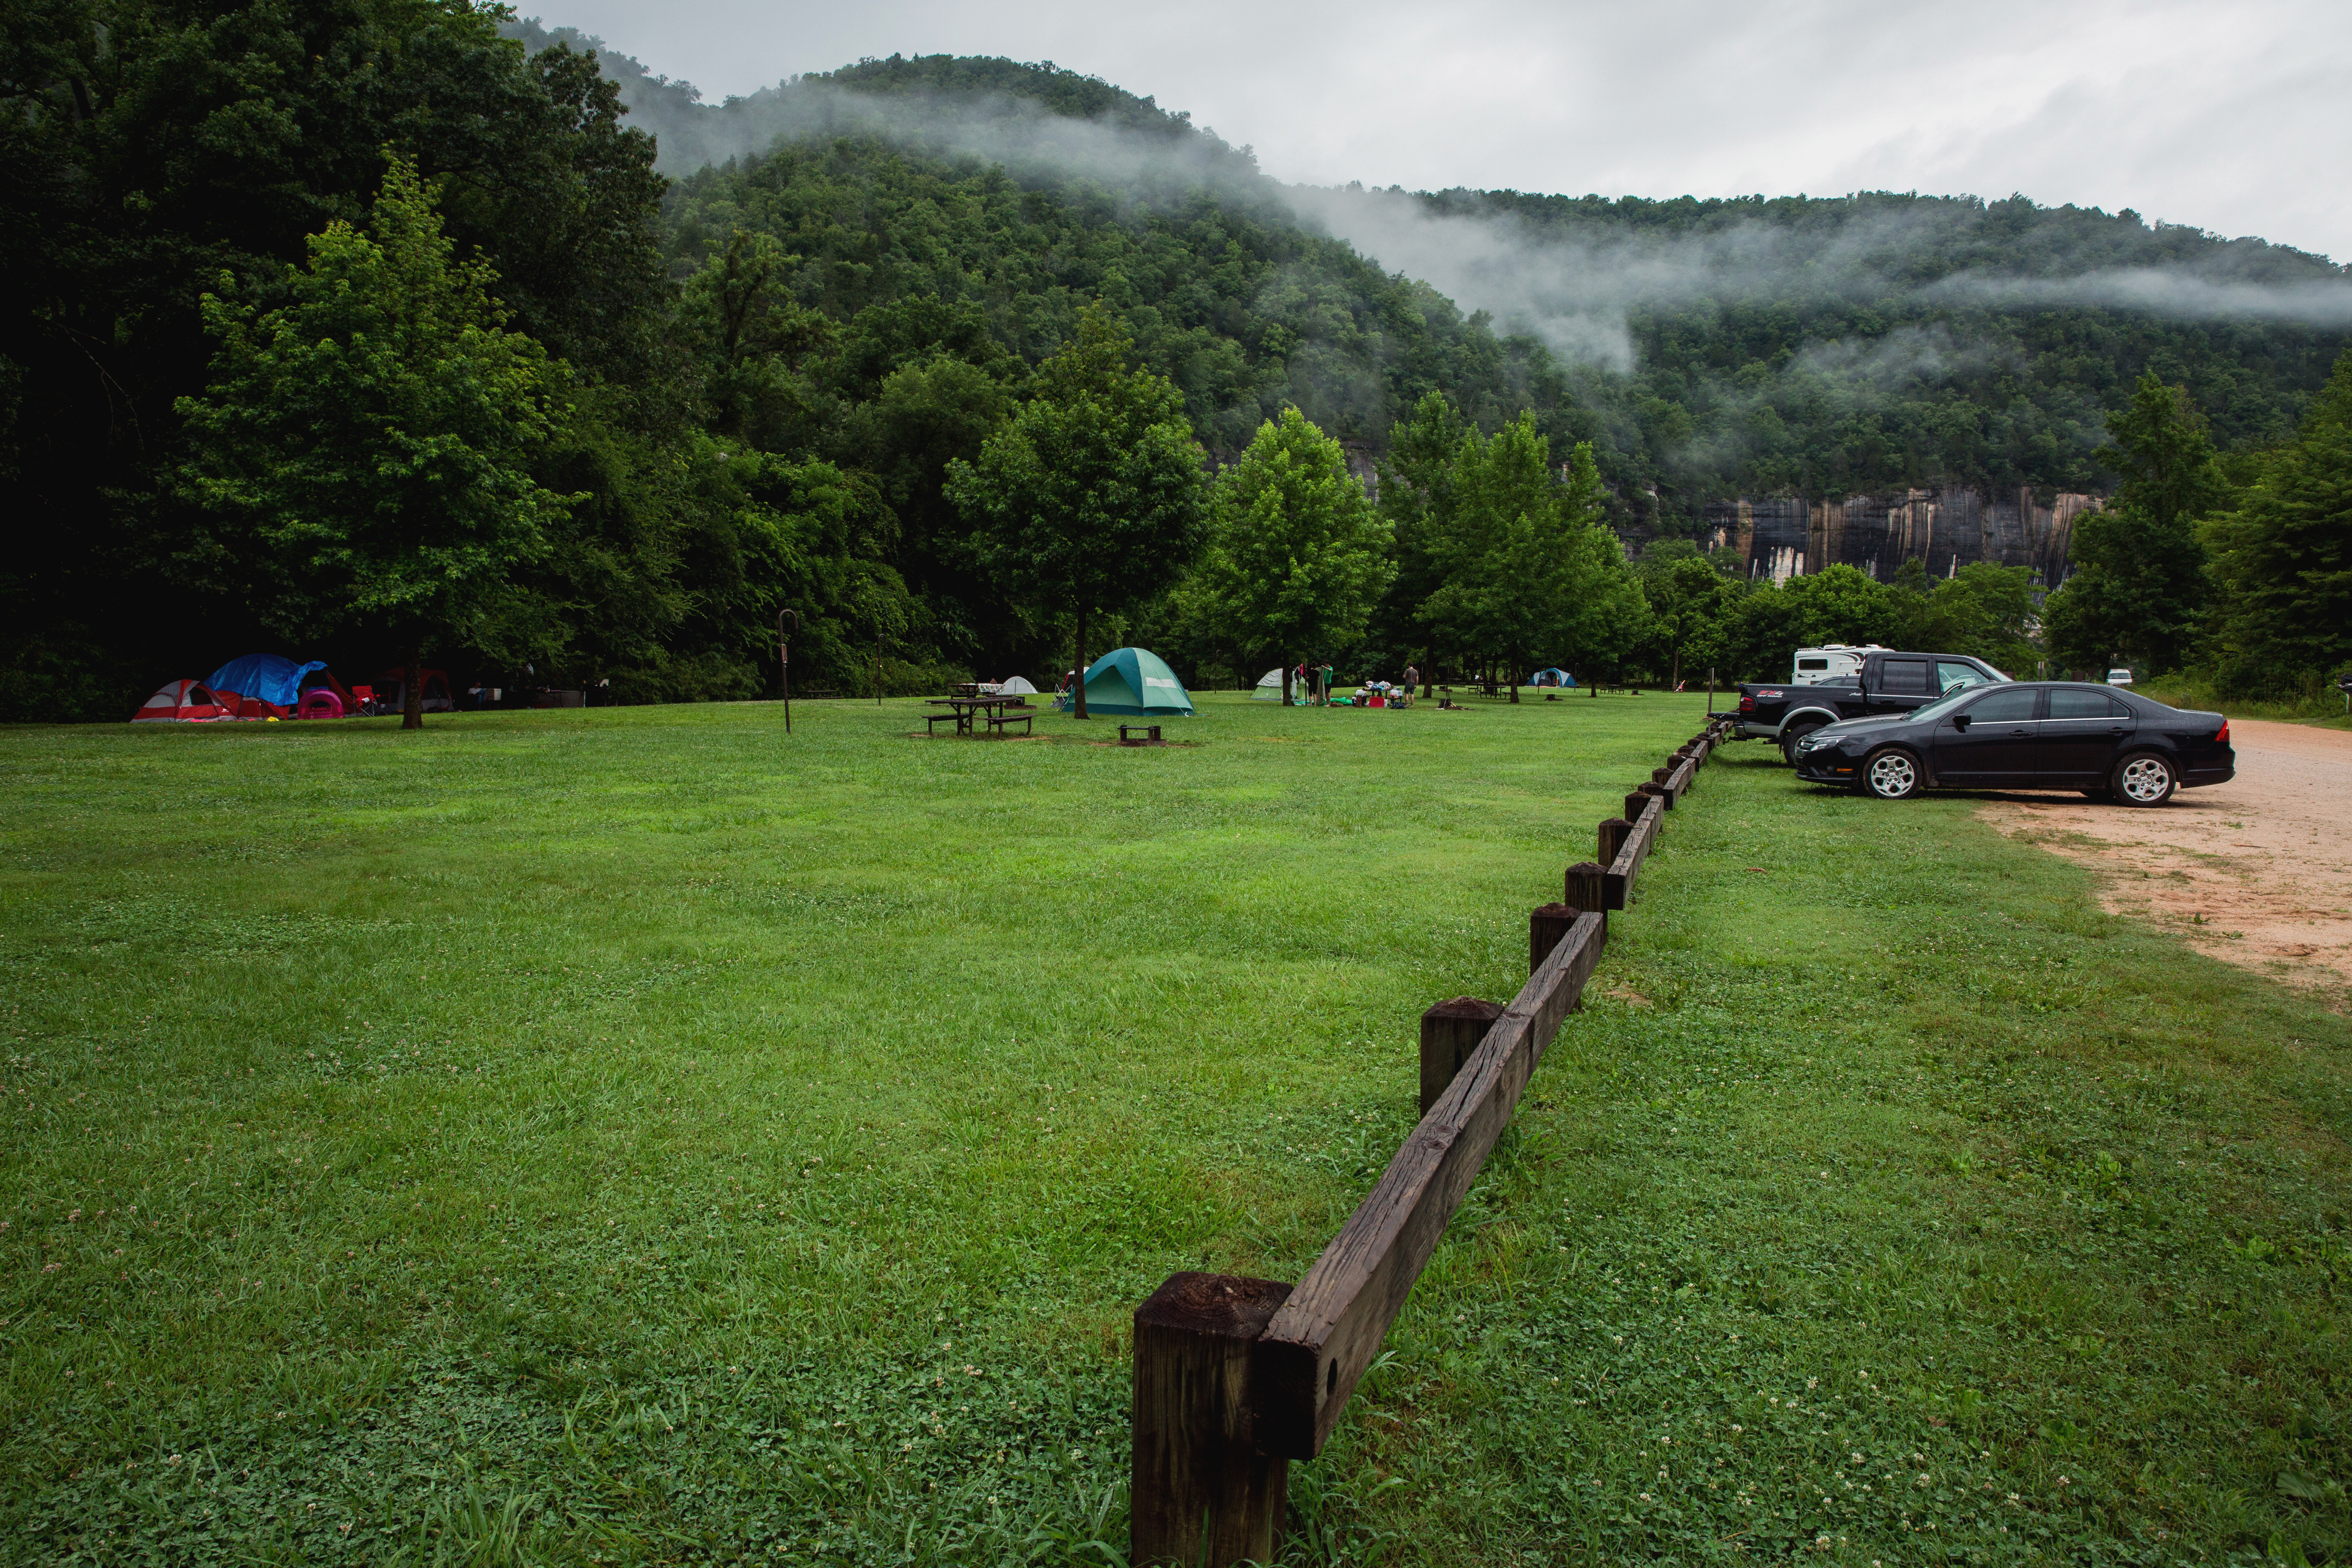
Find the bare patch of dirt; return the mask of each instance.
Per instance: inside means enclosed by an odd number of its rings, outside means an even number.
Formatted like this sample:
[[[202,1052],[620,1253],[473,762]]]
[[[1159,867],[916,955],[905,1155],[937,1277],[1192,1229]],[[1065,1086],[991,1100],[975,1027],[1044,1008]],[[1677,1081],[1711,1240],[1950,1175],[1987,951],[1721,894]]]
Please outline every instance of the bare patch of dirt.
[[[2004,795],[1987,801],[1979,815],[1997,828],[2101,871],[2105,908],[2175,930],[2202,952],[2303,986],[2331,992],[2341,1005],[2352,982],[2352,733],[2282,723],[2232,720],[2230,733],[2237,756],[2237,776],[2227,784],[2179,792],[2165,807],[2143,811],[2068,795]]]

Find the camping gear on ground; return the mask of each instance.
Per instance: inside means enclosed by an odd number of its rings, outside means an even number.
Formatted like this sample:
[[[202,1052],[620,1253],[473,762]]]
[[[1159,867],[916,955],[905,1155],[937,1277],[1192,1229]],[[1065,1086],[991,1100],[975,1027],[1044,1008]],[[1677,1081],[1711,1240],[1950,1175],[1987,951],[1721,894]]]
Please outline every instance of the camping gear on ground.
[[[346,710],[342,700],[331,688],[322,685],[311,689],[303,694],[296,716],[303,720],[341,718]]]
[[[215,696],[204,683],[190,679],[168,682],[147,700],[129,721],[135,722],[210,722],[228,716]]]
[[[1191,715],[1195,711],[1185,689],[1168,665],[1150,650],[1126,647],[1103,655],[1085,672],[1085,691],[1089,713],[1130,716],[1153,715]],[[1075,693],[1064,693],[1056,704],[1065,710],[1075,710]]]
[[[1279,668],[1268,671],[1261,679],[1253,691],[1251,700],[1281,701],[1283,695],[1283,672]]]
[[[299,703],[304,676],[327,668],[321,660],[299,664],[274,654],[250,654],[226,663],[203,683],[223,699],[231,693],[259,700],[281,715]]]
[[[1003,696],[1023,696],[1037,694],[1039,689],[1021,676],[1015,675],[1002,682],[996,689],[996,694]]]
[[[427,667],[422,669],[422,695],[421,710],[426,712],[447,712],[456,710],[446,671]],[[405,712],[406,667],[393,667],[376,678],[377,684],[389,690],[390,696],[382,700],[380,710],[397,713]]]
[[[1564,689],[1574,689],[1577,685],[1575,679],[1570,672],[1556,667],[1537,671],[1528,683],[1535,688],[1554,687]]]

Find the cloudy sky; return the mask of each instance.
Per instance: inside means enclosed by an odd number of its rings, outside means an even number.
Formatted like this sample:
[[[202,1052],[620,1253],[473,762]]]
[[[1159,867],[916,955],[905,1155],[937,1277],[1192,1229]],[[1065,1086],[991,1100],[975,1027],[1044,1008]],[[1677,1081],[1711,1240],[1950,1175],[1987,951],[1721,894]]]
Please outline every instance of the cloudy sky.
[[[2352,259],[2345,158],[2352,133],[2352,5],[2346,0],[1649,0],[1643,4],[1297,0],[1286,6],[1228,0],[1144,7],[1077,0],[869,0],[856,6],[796,0],[526,0],[520,11],[597,35],[655,71],[693,81],[709,101],[867,56],[944,52],[1045,59],[1118,83],[1255,150],[1266,173],[1290,182],[1642,195],[1831,194],[1881,187],[2098,205]]]

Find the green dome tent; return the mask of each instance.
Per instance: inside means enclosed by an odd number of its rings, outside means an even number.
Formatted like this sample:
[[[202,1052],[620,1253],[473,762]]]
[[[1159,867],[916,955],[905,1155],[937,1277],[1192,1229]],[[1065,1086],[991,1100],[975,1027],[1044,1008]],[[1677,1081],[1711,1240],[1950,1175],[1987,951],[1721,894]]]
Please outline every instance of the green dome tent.
[[[1124,647],[1107,653],[1088,668],[1084,678],[1088,713],[1125,716],[1192,715],[1195,710],[1183,686],[1165,662],[1146,648]],[[1066,710],[1075,707],[1073,694],[1065,692],[1057,704]]]

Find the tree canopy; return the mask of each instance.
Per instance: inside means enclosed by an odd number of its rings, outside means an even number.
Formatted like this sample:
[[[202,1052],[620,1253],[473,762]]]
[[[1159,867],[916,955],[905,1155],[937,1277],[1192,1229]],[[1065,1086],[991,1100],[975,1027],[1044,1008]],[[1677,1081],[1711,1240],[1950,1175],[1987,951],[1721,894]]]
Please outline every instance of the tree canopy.
[[[394,155],[366,233],[338,218],[310,241],[308,266],[286,273],[287,304],[271,310],[205,295],[204,319],[222,343],[211,387],[179,405],[191,457],[180,469],[184,491],[216,520],[203,552],[247,584],[256,619],[285,635],[307,638],[362,625],[383,629],[408,653],[405,726],[421,724],[422,657],[428,641],[457,636],[518,659],[532,651],[534,609],[517,601],[518,569],[540,558],[568,502],[532,477],[557,419],[569,371],[530,335],[508,331],[487,262],[457,263],[432,196],[411,161]]]
[[[1199,449],[1183,415],[1181,393],[1165,378],[1128,365],[1129,344],[1115,316],[1098,308],[1080,313],[1074,341],[1038,369],[1034,395],[1003,429],[986,438],[976,461],[951,460],[948,466],[947,494],[984,533],[979,551],[982,570],[1047,614],[1067,614],[1075,623],[1077,668],[1087,668],[1088,621],[1165,592],[1200,551],[1206,530],[1205,483]],[[1087,717],[1084,679],[1076,686],[1076,715]]]

